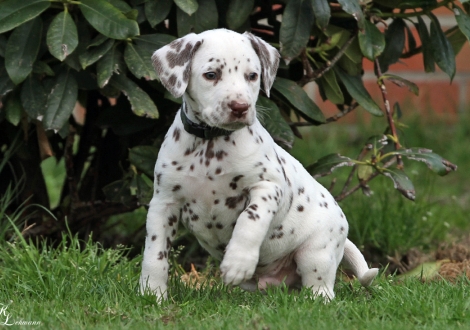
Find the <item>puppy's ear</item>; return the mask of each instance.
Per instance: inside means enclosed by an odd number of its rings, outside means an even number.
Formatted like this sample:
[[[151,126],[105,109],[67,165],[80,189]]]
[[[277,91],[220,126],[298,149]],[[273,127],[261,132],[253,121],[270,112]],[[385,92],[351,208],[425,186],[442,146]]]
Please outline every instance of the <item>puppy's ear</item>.
[[[250,41],[261,62],[262,70],[263,87],[266,94],[269,98],[269,93],[272,86],[274,82],[276,74],[279,64],[279,60],[280,56],[276,48],[273,47],[266,42],[260,38],[255,36],[248,32],[243,33]]]
[[[191,64],[194,54],[201,45],[203,41],[198,35],[191,33],[170,43],[154,52],[152,59],[153,65],[163,86],[175,97],[181,97],[184,93],[187,87],[190,78],[191,70]]]

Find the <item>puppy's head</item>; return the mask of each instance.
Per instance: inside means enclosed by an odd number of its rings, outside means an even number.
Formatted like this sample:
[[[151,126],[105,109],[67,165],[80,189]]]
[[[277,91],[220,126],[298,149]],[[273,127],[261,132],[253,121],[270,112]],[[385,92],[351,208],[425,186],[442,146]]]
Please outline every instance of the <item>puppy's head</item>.
[[[233,130],[253,124],[256,114],[256,103],[262,78],[264,90],[269,97],[269,91],[274,81],[279,62],[279,55],[276,49],[257,37],[249,33],[241,34],[223,29],[204,31],[200,34],[190,34],[174,41],[168,45],[157,50],[152,57],[153,63],[163,85],[176,97],[183,96],[191,118],[210,126]]]

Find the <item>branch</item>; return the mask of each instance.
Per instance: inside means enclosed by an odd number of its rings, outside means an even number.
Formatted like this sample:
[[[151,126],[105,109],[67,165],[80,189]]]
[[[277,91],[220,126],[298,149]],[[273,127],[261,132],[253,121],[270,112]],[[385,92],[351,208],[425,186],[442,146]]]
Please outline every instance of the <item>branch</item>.
[[[395,150],[399,150],[401,146],[399,142],[397,133],[393,118],[393,114],[390,107],[390,103],[387,96],[387,90],[384,82],[381,78],[382,74],[378,58],[376,58],[375,63],[377,71],[377,78],[378,78],[377,82],[380,88],[382,95],[384,103],[388,124],[391,130],[392,135],[394,139]],[[403,163],[401,155],[397,155],[397,164],[398,168],[403,168]]]

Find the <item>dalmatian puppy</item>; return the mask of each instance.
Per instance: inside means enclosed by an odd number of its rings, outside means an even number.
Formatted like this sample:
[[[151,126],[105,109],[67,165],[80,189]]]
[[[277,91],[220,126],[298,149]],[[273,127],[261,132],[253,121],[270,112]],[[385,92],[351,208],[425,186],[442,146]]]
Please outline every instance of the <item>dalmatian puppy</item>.
[[[329,300],[334,298],[333,288],[338,265],[342,261],[353,270],[362,285],[369,286],[377,274],[378,269],[369,269],[363,256],[354,244],[347,239],[348,225],[345,215],[329,192],[308,174],[300,163],[275,143],[256,117],[256,103],[262,79],[264,91],[268,96],[278,67],[279,57],[277,50],[259,38],[249,33],[240,34],[224,29],[216,29],[197,34],[189,34],[156,51],[151,58],[162,83],[174,97],[183,97],[183,104],[167,134],[159,152],[155,168],[154,194],[150,204],[147,220],[147,231],[140,283],[141,292],[153,292],[159,301],[167,298],[168,255],[180,221],[192,232],[202,246],[215,258],[221,261],[220,269],[226,285],[238,285],[247,290],[265,289],[269,285],[305,286]]]

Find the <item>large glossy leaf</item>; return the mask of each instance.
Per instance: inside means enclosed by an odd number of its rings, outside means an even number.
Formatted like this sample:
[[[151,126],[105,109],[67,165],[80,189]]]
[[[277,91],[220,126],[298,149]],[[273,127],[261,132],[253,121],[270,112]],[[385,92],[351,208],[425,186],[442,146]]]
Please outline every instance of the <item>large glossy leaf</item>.
[[[397,17],[389,26],[385,33],[385,40],[386,44],[383,53],[379,57],[379,61],[382,73],[385,73],[388,69],[389,65],[396,63],[399,60],[404,48],[405,44],[405,30],[406,26],[405,22],[401,19]]]
[[[155,164],[158,154],[158,148],[151,146],[137,146],[129,149],[129,161],[138,169],[150,177],[154,177],[154,172]]]
[[[340,167],[349,166],[354,166],[355,164],[354,160],[348,157],[343,156],[339,154],[330,154],[323,157],[318,160],[313,164],[306,167],[309,173],[315,178],[325,176],[330,174],[336,169]]]
[[[7,0],[3,1],[0,1],[0,33],[8,31],[36,17],[49,7],[51,3],[49,0]]]
[[[273,89],[278,92],[297,110],[299,111],[302,116],[309,121],[316,124],[320,124],[325,122],[325,118],[319,107],[309,98],[305,91],[294,82],[290,80],[278,77],[277,77],[273,85]]]
[[[340,3],[344,11],[352,15],[357,21],[360,29],[364,29],[365,27],[365,23],[366,21],[358,0],[338,0],[338,3]]]
[[[116,88],[124,93],[127,97],[131,104],[132,109],[135,114],[140,116],[144,116],[156,119],[159,115],[158,110],[155,104],[147,94],[133,82],[123,74],[114,75],[109,82],[111,86]]]
[[[147,80],[154,80],[158,78],[153,67],[151,57],[153,52],[148,51],[147,47],[141,47],[137,44],[127,43],[124,53],[124,59],[130,71],[138,78],[144,78]]]
[[[173,4],[173,0],[148,0],[145,4],[145,14],[149,23],[153,27],[165,20],[169,13]]]
[[[103,43],[96,47],[92,47],[87,51],[79,55],[79,61],[82,68],[83,69],[96,62],[100,59],[113,47],[115,40],[111,39],[108,39],[107,41]]]
[[[5,66],[9,76],[14,83],[18,84],[25,80],[26,78],[31,72],[38,53],[41,40],[42,28],[42,21],[39,16],[34,19],[29,21],[15,29],[10,36],[7,43],[5,53]]]
[[[181,37],[191,32],[198,33],[208,30],[217,28],[218,24],[218,11],[216,5],[215,0],[199,0],[199,5],[197,11],[191,15],[189,15],[185,12],[182,9],[178,8],[177,13],[177,24],[178,36]]]
[[[246,21],[253,10],[254,4],[254,0],[230,0],[229,6],[227,11],[226,20],[227,24],[230,29],[235,30],[241,26]]]
[[[97,81],[99,87],[102,88],[108,84],[109,80],[114,73],[118,74],[123,71],[124,64],[123,64],[121,52],[115,47],[114,47],[104,55],[98,62],[96,67]]]
[[[380,108],[372,98],[364,86],[361,76],[352,76],[348,74],[338,67],[334,67],[335,72],[338,76],[348,92],[363,108],[372,114],[376,116],[382,116],[383,114]]]
[[[176,4],[182,11],[190,16],[195,13],[198,9],[200,5],[197,0],[174,0],[174,1]]]
[[[430,39],[434,58],[436,63],[442,71],[443,71],[449,76],[452,82],[456,69],[455,55],[451,45],[441,28],[439,21],[436,16],[430,13],[429,15],[431,19],[430,30]]]
[[[20,123],[22,115],[23,110],[19,96],[17,92],[14,92],[9,95],[4,105],[5,116],[8,121],[15,126],[16,126]]]
[[[39,116],[44,115],[45,108],[47,100],[47,95],[42,82],[33,75],[31,75],[23,82],[21,90],[21,102],[23,107],[25,111],[31,119],[38,119]]]
[[[314,20],[313,11],[311,3],[311,0],[289,0],[284,11],[280,32],[280,37],[281,55],[288,61],[299,55],[301,51],[305,48],[310,37],[310,33]]]
[[[78,44],[78,35],[76,26],[71,16],[67,11],[63,11],[56,16],[52,21],[48,29],[47,36],[47,45],[51,54],[58,59],[62,61],[70,54],[74,51]]]
[[[149,34],[145,35],[137,36],[133,39],[138,47],[152,54],[158,49],[170,43],[176,39],[175,37],[170,35],[164,34]]]
[[[406,174],[403,171],[395,169],[384,169],[382,174],[388,177],[392,180],[394,184],[394,188],[398,190],[402,195],[411,200],[415,200],[415,189],[413,184]]]
[[[393,152],[392,154],[397,155],[402,155],[410,159],[418,161],[423,162],[434,172],[441,176],[448,174],[449,172],[457,170],[457,166],[444,159],[439,155],[432,152],[432,150],[421,148],[412,148],[408,149],[404,149]]]
[[[460,8],[456,6],[454,9],[455,17],[457,21],[459,28],[469,41],[470,39],[470,16],[469,16]]]
[[[358,37],[360,48],[364,56],[372,61],[382,53],[385,47],[385,40],[384,36],[380,30],[378,29],[376,25],[366,20],[364,24],[364,29],[358,33]]]
[[[330,101],[335,104],[344,104],[344,97],[336,78],[336,75],[333,70],[328,70],[322,77],[320,81],[322,86],[325,93],[326,98]]]
[[[328,25],[329,20],[331,15],[329,3],[327,0],[311,0],[311,2],[313,9],[314,14],[316,19],[316,23],[321,29],[325,29]]]
[[[86,19],[97,31],[110,38],[117,39],[124,39],[131,38],[139,34],[139,27],[136,21],[128,18],[118,9],[106,1],[102,0],[81,0],[79,6]]]
[[[7,41],[7,39],[5,35],[0,35],[0,57],[4,57],[5,56],[5,52]]]
[[[417,28],[421,41],[422,45],[423,61],[424,67],[426,72],[435,72],[435,63],[433,53],[433,49],[430,38],[428,30],[424,21],[419,15],[417,18],[418,21],[415,25]]]
[[[282,117],[279,109],[275,103],[266,97],[260,96],[257,101],[256,107],[257,109],[257,116],[262,124],[270,134],[277,143],[283,144],[286,148],[291,148],[294,140],[294,135],[290,127],[287,123]]]
[[[3,97],[14,89],[15,85],[11,80],[8,75],[6,71],[6,69],[4,65],[4,59],[0,57],[0,99],[1,101]]]
[[[71,70],[63,70],[57,77],[52,88],[48,93],[47,103],[43,121],[43,125],[45,129],[52,129],[56,131],[60,130],[68,120],[73,110],[77,100],[78,90],[77,82],[72,74]]]

